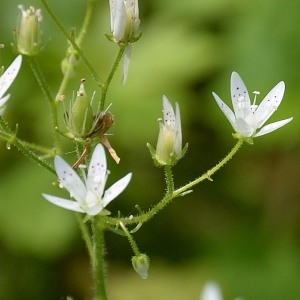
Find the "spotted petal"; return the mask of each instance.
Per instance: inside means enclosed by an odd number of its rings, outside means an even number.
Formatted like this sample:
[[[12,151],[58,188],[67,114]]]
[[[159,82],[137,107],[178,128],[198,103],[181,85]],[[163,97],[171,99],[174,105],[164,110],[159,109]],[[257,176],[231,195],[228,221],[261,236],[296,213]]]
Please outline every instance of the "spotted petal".
[[[264,124],[277,109],[282,101],[285,89],[285,85],[283,81],[281,81],[269,92],[258,107],[254,114],[256,119],[257,124],[257,128],[259,128],[264,125]]]
[[[245,119],[251,112],[251,104],[248,91],[243,81],[237,72],[232,72],[231,79],[231,97],[236,119],[241,118]]]
[[[103,194],[104,189],[107,177],[107,166],[105,152],[104,148],[102,144],[98,144],[95,149],[92,156],[89,167],[88,171],[87,182],[87,188],[88,190],[96,195],[97,199],[101,199]]]
[[[80,212],[84,212],[84,211],[80,206],[78,202],[69,200],[62,198],[46,194],[42,194],[45,199],[54,204],[63,208],[74,211]]]
[[[168,99],[164,94],[163,99],[163,109],[164,121],[164,125],[168,127],[170,129],[175,129],[175,116],[173,108]]]
[[[86,188],[84,184],[78,175],[73,169],[73,168],[68,165],[61,157],[57,156],[56,156],[54,160],[55,169],[60,181],[60,184],[69,191],[71,197],[72,197],[78,201],[81,205],[84,203],[86,195]]]
[[[127,186],[131,179],[132,175],[132,173],[129,173],[110,187],[110,188],[106,190],[103,199],[103,207],[105,207],[107,205],[121,193]]]
[[[0,82],[0,98],[1,98],[11,85],[12,83],[15,79],[20,69],[22,61],[22,56],[20,55],[16,57],[16,58],[12,63],[6,70],[1,77]]]
[[[228,120],[231,124],[234,129],[235,127],[235,116],[231,109],[224,103],[218,95],[213,92],[214,93],[212,93],[218,105]]]

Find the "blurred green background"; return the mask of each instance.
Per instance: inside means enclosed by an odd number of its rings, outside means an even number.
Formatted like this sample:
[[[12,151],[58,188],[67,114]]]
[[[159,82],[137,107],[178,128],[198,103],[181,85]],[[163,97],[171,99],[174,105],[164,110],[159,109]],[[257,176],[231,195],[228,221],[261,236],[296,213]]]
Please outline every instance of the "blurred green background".
[[[225,300],[240,296],[248,300],[295,300],[300,298],[300,196],[299,173],[300,169],[299,102],[300,36],[300,1],[266,0],[243,1],[231,0],[192,0],[180,1],[140,0],[142,38],[134,45],[128,80],[125,86],[121,86],[122,69],[117,72],[108,95],[108,103],[113,102],[111,109],[116,121],[110,140],[122,160],[118,167],[109,156],[108,162],[111,173],[108,185],[130,171],[134,174],[132,182],[123,194],[108,207],[115,214],[120,209],[124,215],[136,213],[135,204],[145,210],[159,201],[165,190],[162,171],[154,167],[146,146],[147,141],[155,147],[158,131],[157,117],[161,117],[161,98],[164,93],[173,103],[178,102],[182,111],[183,141],[189,143],[189,151],[174,169],[176,186],[180,186],[206,171],[224,157],[234,144],[230,125],[217,106],[211,94],[214,90],[221,98],[230,103],[229,83],[231,71],[237,71],[242,76],[250,92],[260,90],[262,98],[278,81],[285,80],[286,93],[280,108],[269,121],[278,120],[293,116],[293,122],[269,135],[255,139],[253,146],[245,145],[234,159],[213,177],[214,182],[204,182],[186,197],[178,199],[150,222],[146,224],[134,235],[141,250],[149,255],[151,260],[149,277],[145,282],[133,271],[130,261],[132,252],[125,238],[107,232],[108,283],[111,300],[197,299],[206,280],[215,280],[220,284]],[[88,299],[92,293],[88,259],[73,213],[51,205],[40,196],[42,192],[57,193],[51,184],[56,178],[20,155],[14,148],[7,152],[5,142],[0,142],[0,299],[63,299],[70,294],[76,299]],[[20,138],[51,147],[51,118],[47,101],[43,97],[25,59],[21,71],[10,91],[12,95],[5,116],[12,128],[18,123]],[[104,38],[110,29],[108,1],[98,1],[95,15],[82,48],[103,79],[106,75],[117,52],[117,46]],[[45,47],[37,59],[53,93],[57,92],[61,78],[60,63],[65,54],[67,43],[45,11],[42,26]],[[1,52],[1,65],[8,66],[15,56],[10,47],[17,21],[19,0],[1,2],[0,42],[6,46]],[[51,0],[51,5],[67,29],[80,28],[86,7],[86,0],[63,1]],[[97,88],[84,65],[80,64],[66,91],[66,98],[70,99],[83,77],[87,79],[87,89],[90,93]],[[72,143],[65,141],[66,159],[72,161]],[[42,7],[39,1],[23,1],[24,6]]]

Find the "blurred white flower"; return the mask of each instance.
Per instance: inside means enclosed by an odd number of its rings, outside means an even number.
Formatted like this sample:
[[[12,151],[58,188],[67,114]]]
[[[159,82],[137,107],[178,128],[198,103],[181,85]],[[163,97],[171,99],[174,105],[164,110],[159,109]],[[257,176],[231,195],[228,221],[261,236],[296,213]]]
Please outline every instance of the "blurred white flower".
[[[200,296],[199,300],[221,300],[223,299],[220,288],[219,287],[217,283],[213,282],[208,282],[204,287],[204,288]]]
[[[55,169],[60,181],[60,185],[68,190],[70,194],[70,197],[74,198],[76,201],[66,199],[54,196],[43,194],[43,197],[50,202],[61,207],[71,210],[88,214],[88,215],[93,216],[98,214],[114,199],[126,188],[131,179],[132,175],[131,172],[114,184],[104,192],[106,181],[109,173],[107,168],[105,152],[102,144],[98,144],[95,148],[89,166],[87,177],[84,183],[72,167],[67,164],[61,157],[56,156],[54,161]]]
[[[0,78],[0,115],[2,115],[4,108],[5,103],[6,103],[10,96],[8,93],[5,97],[4,95],[15,79],[20,69],[22,61],[22,57],[23,56],[19,55],[6,70]]]
[[[247,88],[238,73],[233,72],[231,76],[231,95],[234,112],[222,101],[218,95],[213,92],[213,95],[217,103],[229,121],[236,132],[235,137],[240,138],[252,138],[267,134],[289,123],[294,118],[290,118],[266,125],[267,126],[262,127],[265,123],[278,108],[284,95],[285,85],[283,81],[279,82],[267,95],[259,105],[255,104],[256,97],[259,92],[253,92],[256,93],[253,104],[251,104]]]

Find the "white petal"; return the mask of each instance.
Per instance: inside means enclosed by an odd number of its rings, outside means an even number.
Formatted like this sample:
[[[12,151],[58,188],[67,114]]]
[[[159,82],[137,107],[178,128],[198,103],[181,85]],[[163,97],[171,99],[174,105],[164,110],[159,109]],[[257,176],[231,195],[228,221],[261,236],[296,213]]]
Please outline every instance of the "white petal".
[[[95,148],[89,166],[87,178],[87,187],[88,191],[89,191],[96,195],[97,199],[101,199],[104,189],[107,177],[107,168],[106,157],[104,148],[102,144],[98,144]]]
[[[256,129],[243,119],[241,118],[240,118],[236,120],[235,128],[236,132],[240,134],[240,135],[244,137],[248,137],[252,136]]]
[[[232,102],[236,118],[241,118],[245,119],[251,112],[251,105],[249,95],[246,87],[243,81],[237,72],[233,72],[231,76],[231,94]]]
[[[179,106],[176,102],[176,115],[175,119],[176,136],[174,149],[176,154],[179,155],[181,154],[182,148],[182,136],[181,123],[181,119]]]
[[[112,24],[112,31],[114,38],[118,41],[122,40],[124,36],[127,18],[126,13],[125,7],[124,0],[115,0],[114,8],[114,14]]]
[[[62,198],[49,195],[45,194],[42,194],[43,197],[50,202],[56,205],[69,210],[80,212],[84,212],[84,211],[80,206],[78,202],[69,200]]]
[[[0,99],[0,107],[1,107],[7,102],[10,97],[10,94],[7,94],[6,96]]]
[[[60,181],[61,185],[69,191],[71,197],[72,197],[78,201],[81,205],[84,203],[86,195],[86,188],[84,184],[78,175],[73,169],[73,168],[66,163],[61,157],[57,156],[56,156],[54,160],[55,169]]]
[[[129,69],[130,61],[131,57],[131,53],[132,49],[131,44],[128,44],[126,47],[124,54],[123,61],[123,74],[122,85],[126,85],[125,84],[127,80]]]
[[[213,282],[208,282],[205,286],[201,295],[200,300],[221,300],[223,299],[220,288],[219,288],[218,284],[217,284]]]
[[[213,92],[214,93],[212,93],[218,105],[224,114],[231,124],[234,129],[235,127],[235,116],[231,109],[224,103],[218,95]]]
[[[269,124],[265,126],[257,133],[253,136],[256,137],[261,136],[269,133],[285,125],[290,122],[293,118],[291,116],[291,118],[283,120]]]
[[[105,207],[107,205],[121,193],[127,186],[131,179],[132,175],[132,173],[129,173],[110,187],[110,188],[106,190],[103,199],[103,207]]]
[[[100,205],[95,205],[91,207],[90,206],[87,210],[86,208],[86,213],[91,216],[97,215],[98,214],[102,211],[103,207]]]
[[[168,129],[176,129],[175,122],[175,116],[173,108],[168,99],[164,94],[163,96],[163,107],[164,121],[164,125],[167,126]]]
[[[281,81],[270,91],[261,103],[255,112],[255,116],[257,124],[257,128],[259,128],[264,125],[264,124],[275,111],[276,111],[280,104],[284,95],[285,85],[283,81]]]
[[[20,69],[22,61],[22,56],[20,55],[16,57],[16,58],[12,63],[6,70],[3,74],[0,79],[0,98],[1,98],[11,85],[14,80],[16,77]]]

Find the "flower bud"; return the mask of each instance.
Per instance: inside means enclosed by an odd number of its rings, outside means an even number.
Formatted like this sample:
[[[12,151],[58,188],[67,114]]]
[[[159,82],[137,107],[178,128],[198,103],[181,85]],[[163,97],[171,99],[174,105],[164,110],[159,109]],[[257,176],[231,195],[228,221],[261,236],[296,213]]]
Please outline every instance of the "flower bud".
[[[70,132],[74,137],[83,138],[88,137],[92,133],[94,124],[94,120],[92,108],[89,100],[87,96],[85,91],[84,84],[85,80],[83,79],[74,102],[71,108],[71,110],[67,119],[67,126]]]
[[[138,33],[140,24],[139,13],[138,0],[110,0],[111,29],[112,34],[113,38],[116,42],[121,42],[128,43],[136,41],[139,37]]]
[[[147,255],[145,254],[140,254],[140,255],[132,257],[132,264],[135,271],[139,274],[142,279],[147,279],[148,275],[149,263],[149,259]]]
[[[42,20],[41,9],[36,9],[31,5],[28,10],[24,9],[23,5],[19,5],[18,7],[21,11],[21,17],[19,25],[16,34],[17,49],[19,53],[25,55],[29,56],[33,56],[38,54],[41,48],[42,41],[41,36],[40,23]]]
[[[181,121],[179,107],[176,102],[176,115],[168,99],[163,95],[163,111],[164,117],[163,119],[159,119],[160,127],[159,133],[156,150],[154,155],[150,145],[148,145],[155,162],[160,166],[169,165],[173,165],[182,157],[185,152],[186,148],[182,151],[182,142]]]

